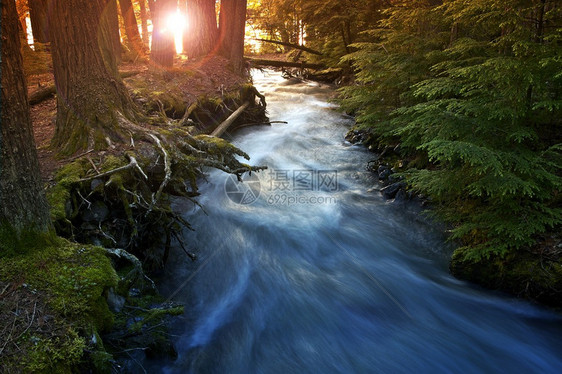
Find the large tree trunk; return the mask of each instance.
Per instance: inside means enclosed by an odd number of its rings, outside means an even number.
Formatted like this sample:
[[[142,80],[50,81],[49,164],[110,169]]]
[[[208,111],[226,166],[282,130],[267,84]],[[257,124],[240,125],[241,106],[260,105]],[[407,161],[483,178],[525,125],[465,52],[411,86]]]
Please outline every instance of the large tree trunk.
[[[242,72],[244,69],[244,41],[246,16],[247,0],[222,0],[221,2],[219,35],[220,51],[223,56],[229,59],[233,68],[237,72]]]
[[[47,18],[47,0],[28,0],[33,39],[34,39],[34,43],[49,43],[49,34]]]
[[[122,16],[124,21],[126,37],[129,48],[133,51],[138,55],[144,55],[145,51],[138,28],[137,20],[136,20],[133,7],[131,0],[119,0],[120,7]]]
[[[63,154],[70,154],[86,148],[104,149],[110,142],[119,142],[123,140],[119,119],[123,117],[133,119],[137,116],[134,106],[118,73],[115,58],[109,53],[112,37],[108,26],[107,17],[102,16],[103,12],[110,0],[51,0],[49,10],[49,21],[55,82],[57,89],[57,103],[58,107],[54,138],[52,144]]]
[[[190,58],[195,58],[208,55],[217,47],[218,32],[215,5],[215,0],[189,0],[187,8],[187,12],[189,21],[188,26],[184,32],[183,45],[184,53],[187,53]]]
[[[144,46],[147,51],[148,49],[149,44],[148,23],[148,16],[146,6],[146,0],[139,0],[140,14],[141,21],[142,37],[142,41]]]
[[[49,209],[43,191],[36,151],[30,119],[26,85],[24,77],[18,29],[18,20],[14,0],[1,0],[1,31],[2,38],[1,65],[2,106],[0,142],[0,225],[9,224],[18,234],[25,230],[33,230],[46,231],[50,226],[50,220]]]
[[[171,68],[173,65],[173,60],[175,53],[175,49],[174,36],[171,30],[168,30],[166,26],[166,17],[175,13],[177,8],[177,0],[149,0],[153,23],[153,27],[151,51],[151,61],[157,66],[167,68]]]

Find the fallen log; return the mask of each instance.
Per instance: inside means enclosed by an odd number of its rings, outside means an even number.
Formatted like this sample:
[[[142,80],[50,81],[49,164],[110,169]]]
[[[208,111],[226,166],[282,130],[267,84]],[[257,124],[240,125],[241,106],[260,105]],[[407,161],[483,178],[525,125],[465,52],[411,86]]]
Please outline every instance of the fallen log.
[[[250,101],[247,101],[242,105],[223,122],[210,134],[211,136],[220,137],[234,122],[246,108],[250,105]]]
[[[247,57],[245,58],[251,65],[258,66],[283,67],[302,68],[321,70],[327,68],[321,64],[316,64],[301,62],[293,62],[273,60],[258,59],[254,58]]]
[[[319,55],[323,55],[323,53],[313,49],[303,46],[295,44],[284,42],[273,40],[256,38],[252,40],[270,43],[284,46],[304,51],[312,54]]]

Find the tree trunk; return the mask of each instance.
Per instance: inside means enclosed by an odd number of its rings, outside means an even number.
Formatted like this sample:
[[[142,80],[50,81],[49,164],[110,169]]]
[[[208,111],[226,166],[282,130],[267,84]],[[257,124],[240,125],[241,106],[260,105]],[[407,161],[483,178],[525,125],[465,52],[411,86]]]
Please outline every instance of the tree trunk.
[[[1,29],[2,39],[1,66],[2,106],[0,142],[0,225],[9,224],[19,234],[24,230],[48,231],[50,225],[49,209],[44,194],[39,171],[39,167],[29,112],[26,83],[24,77],[18,30],[18,20],[14,0],[1,0]]]
[[[31,22],[32,32],[34,43],[40,43],[44,44],[49,42],[49,34],[47,18],[47,0],[28,0],[30,17]]]
[[[221,0],[220,10],[219,17],[219,49],[221,55],[228,59],[230,59],[231,52],[232,48],[232,32],[234,28],[234,20],[236,0]]]
[[[215,5],[215,0],[189,0],[187,10],[189,22],[184,34],[183,45],[184,52],[191,58],[195,58],[208,55],[217,48],[218,32]]]
[[[126,37],[129,48],[133,51],[138,55],[144,55],[145,53],[138,27],[137,21],[135,17],[134,10],[131,0],[119,0],[120,7],[122,16],[124,21]]]
[[[177,6],[177,0],[149,0],[149,4],[151,7],[151,11],[153,23],[153,27],[151,51],[151,61],[157,66],[165,68],[171,68],[173,65],[173,60],[175,53],[174,35],[166,26],[166,17],[176,12]]]
[[[244,41],[246,16],[247,0],[221,0],[219,40],[220,46],[220,51],[223,56],[229,59],[234,71],[241,73],[244,69]]]
[[[108,46],[108,50],[114,57],[118,64],[121,60],[122,54],[122,48],[120,35],[119,30],[119,23],[117,5],[117,0],[109,0],[109,1],[104,11],[104,19],[105,17],[108,25],[110,41]]]
[[[232,47],[230,57],[231,63],[235,72],[242,73],[245,67],[244,56],[244,46],[245,30],[246,20],[247,0],[237,0],[236,3],[232,36]]]
[[[146,0],[139,0],[140,14],[141,21],[142,37],[142,41],[146,51],[147,50],[148,50],[149,43],[148,26],[148,17],[146,7]]]
[[[133,120],[137,113],[123,83],[118,74],[115,57],[110,54],[111,36],[107,20],[102,14],[110,0],[51,0],[49,10],[49,25],[52,47],[52,55],[58,107],[54,138],[52,144],[62,154],[70,154],[86,148],[104,149],[112,142],[119,142],[123,140],[122,130],[119,124],[120,115]]]

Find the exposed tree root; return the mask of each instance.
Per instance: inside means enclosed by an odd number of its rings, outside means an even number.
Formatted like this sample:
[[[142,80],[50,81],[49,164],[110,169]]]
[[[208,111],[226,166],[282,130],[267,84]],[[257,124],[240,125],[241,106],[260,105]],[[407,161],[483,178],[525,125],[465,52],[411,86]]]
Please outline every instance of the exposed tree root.
[[[109,151],[85,154],[61,170],[57,177],[58,186],[49,192],[51,203],[57,212],[55,224],[60,235],[74,238],[78,241],[98,244],[112,248],[119,247],[141,259],[147,270],[160,268],[166,260],[171,237],[176,238],[189,257],[194,258],[179,239],[184,228],[191,229],[189,223],[171,208],[171,196],[177,196],[193,200],[198,194],[198,181],[204,178],[205,168],[212,167],[234,175],[241,181],[243,173],[264,170],[267,166],[252,166],[239,161],[239,157],[249,160],[248,155],[225,140],[211,135],[195,135],[191,133],[194,128],[181,125],[192,118],[177,120],[167,118],[142,126],[130,120],[121,113],[115,112],[120,132],[127,141],[113,144]],[[264,114],[265,100],[252,86],[244,86],[236,100],[228,101],[233,106],[244,100],[244,104],[226,121],[234,125],[251,122],[268,122]],[[208,109],[213,116],[211,109],[225,113],[226,102],[219,100]],[[188,110],[194,115],[200,108]],[[260,97],[260,104],[255,103],[255,97]]]

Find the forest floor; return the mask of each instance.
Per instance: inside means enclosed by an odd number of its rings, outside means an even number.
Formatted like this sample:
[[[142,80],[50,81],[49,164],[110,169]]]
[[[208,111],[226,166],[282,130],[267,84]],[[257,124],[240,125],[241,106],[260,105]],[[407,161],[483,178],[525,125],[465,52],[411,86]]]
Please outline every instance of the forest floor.
[[[184,102],[182,108],[187,107],[196,102],[199,97],[216,95],[233,90],[246,82],[246,78],[237,75],[225,68],[227,60],[218,56],[189,62],[184,56],[178,55],[174,63],[174,68],[169,72],[173,75],[176,92],[183,97]],[[63,159],[57,158],[54,151],[49,147],[55,131],[56,111],[56,97],[51,97],[39,103],[31,106],[31,117],[38,154],[42,177],[45,182],[52,182],[56,170],[74,159],[70,158]],[[146,91],[157,91],[163,89],[154,78],[154,74],[145,61],[139,63],[122,63],[119,67],[120,73],[133,74],[130,79],[126,78],[124,80],[130,92],[134,96],[139,82],[146,82]],[[43,72],[28,76],[28,92],[30,96],[47,87],[54,84],[54,77],[52,72]],[[181,72],[186,72],[181,79],[176,79]],[[94,153],[89,157],[95,157]],[[151,83],[155,87],[150,87]]]

